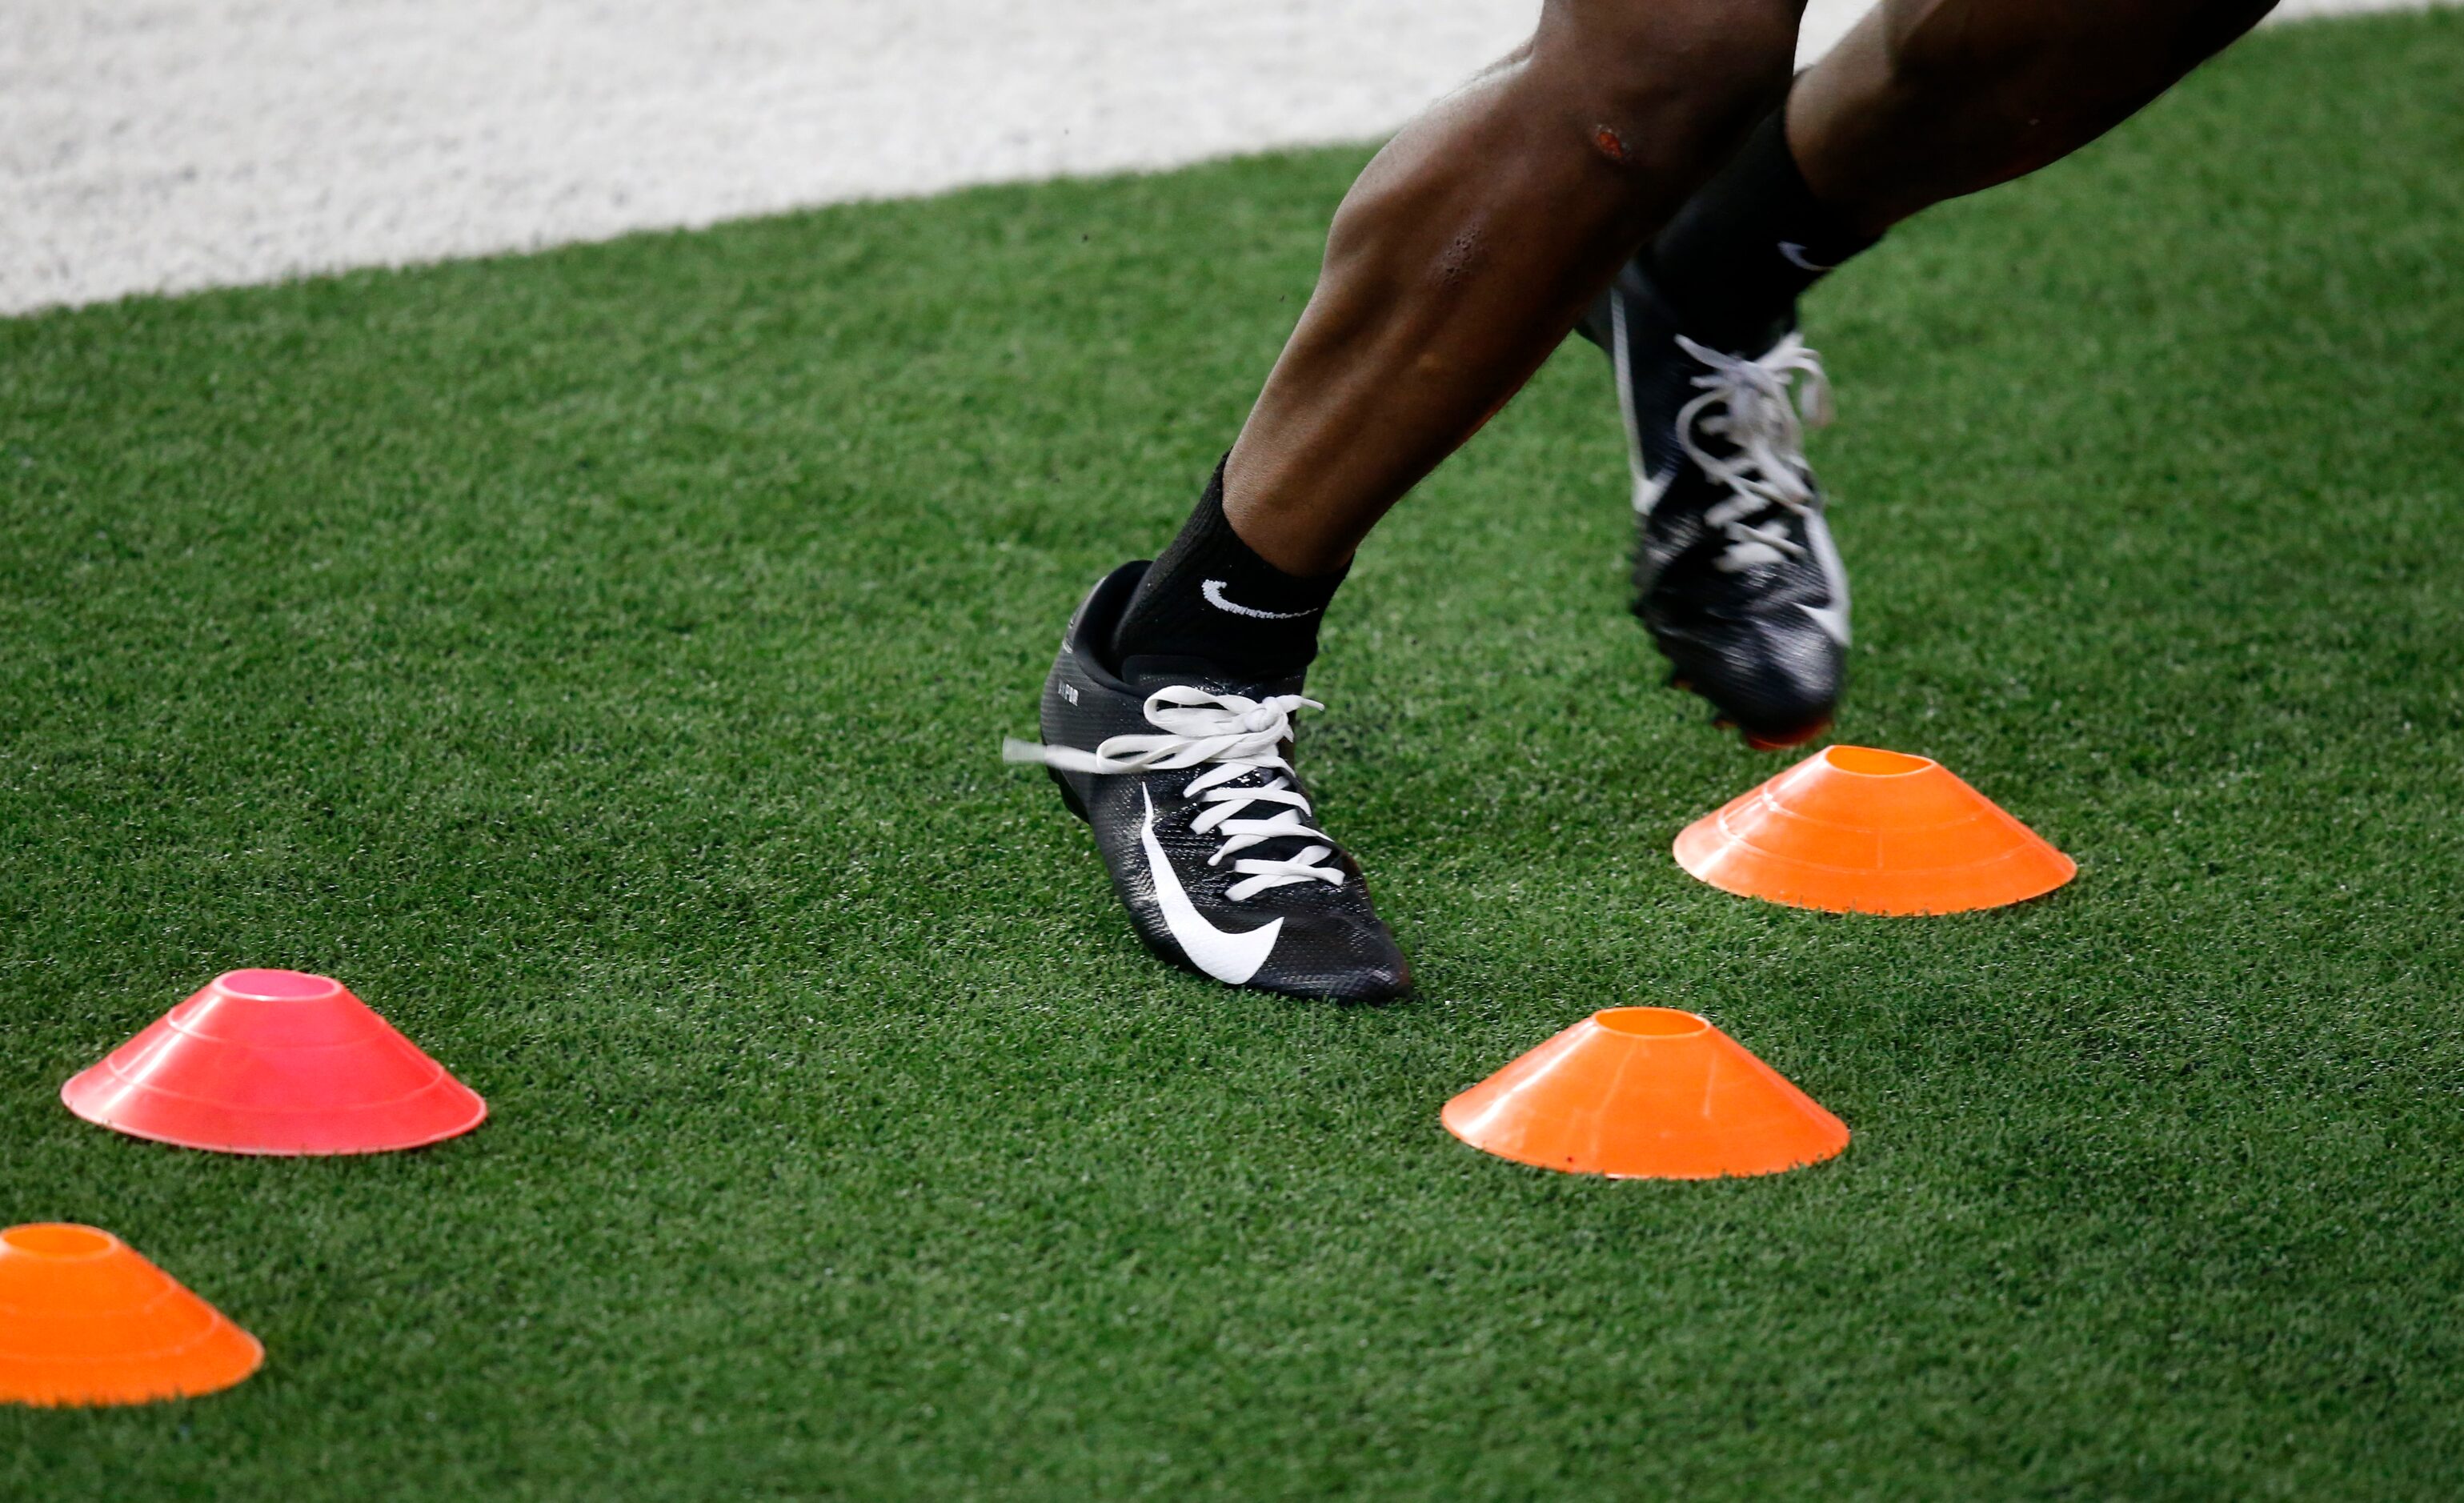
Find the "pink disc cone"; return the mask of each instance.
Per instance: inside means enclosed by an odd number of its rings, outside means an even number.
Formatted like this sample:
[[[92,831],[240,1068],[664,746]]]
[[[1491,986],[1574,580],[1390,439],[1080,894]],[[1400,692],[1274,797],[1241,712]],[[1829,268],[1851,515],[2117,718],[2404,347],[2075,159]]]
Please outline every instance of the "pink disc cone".
[[[337,982],[326,977],[287,970],[251,969],[225,973],[61,1089],[62,1100],[77,1116],[132,1136],[199,1149],[266,1155],[341,1155],[412,1148],[468,1132],[485,1119],[485,1102]]]

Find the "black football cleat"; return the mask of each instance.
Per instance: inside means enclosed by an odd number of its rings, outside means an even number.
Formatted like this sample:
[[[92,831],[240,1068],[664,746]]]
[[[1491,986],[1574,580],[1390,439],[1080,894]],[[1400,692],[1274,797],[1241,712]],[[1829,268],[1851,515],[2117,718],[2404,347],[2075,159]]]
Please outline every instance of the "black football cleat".
[[[1127,564],[1101,581],[1073,614],[1042,697],[1042,745],[1005,741],[1004,758],[1045,765],[1071,809],[1087,821],[1138,937],[1163,960],[1227,984],[1301,997],[1374,1002],[1401,998],[1410,988],[1409,961],[1372,907],[1360,867],[1313,824],[1310,799],[1291,764],[1294,712],[1321,706],[1300,695],[1301,678],[1265,684],[1226,682],[1203,670],[1133,687],[1104,660],[1115,623],[1148,565]]]
[[[1802,454],[1803,425],[1828,422],[1828,389],[1817,356],[1790,329],[1754,358],[1728,355],[1686,339],[1639,262],[1629,263],[1585,319],[1580,331],[1609,351],[1627,437],[1638,532],[1634,608],[1673,667],[1671,682],[1700,694],[1754,746],[1769,748],[1803,743],[1828,727],[1842,691],[1850,635],[1848,582],[1824,517],[1824,499]]]

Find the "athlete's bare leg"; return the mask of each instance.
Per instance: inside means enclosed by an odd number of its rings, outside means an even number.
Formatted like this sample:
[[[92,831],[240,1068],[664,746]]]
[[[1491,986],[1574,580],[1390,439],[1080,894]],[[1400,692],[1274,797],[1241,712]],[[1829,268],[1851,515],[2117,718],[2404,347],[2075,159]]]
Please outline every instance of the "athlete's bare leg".
[[[1509,398],[1557,344],[1584,306],[1787,84],[1800,0],[1547,0],[1534,38],[1520,52],[1402,130],[1369,166],[1334,217],[1321,279],[1232,452],[1221,504],[1238,535],[1274,566],[1300,577],[1338,570],[1380,516]]]
[[[1870,235],[1937,202],[2015,178],[2065,156],[2120,123],[2263,17],[2275,0],[1884,0],[1791,92],[1787,119],[1788,143],[1814,194]]]
[[[1646,537],[1637,573],[1646,603],[1666,596],[1655,633],[1689,633],[1695,660],[1731,673],[1713,699],[1750,736],[1775,744],[1815,734],[1836,699],[1848,606],[1786,386],[1820,380],[1813,355],[1782,335],[1797,291],[1901,215],[2048,162],[2117,122],[2258,13],[2258,0],[1894,0],[1777,113],[1793,47],[1797,0],[1549,0],[1531,44],[1400,134],[1361,177],[1335,218],[1321,281],[1225,466],[1159,557],[1122,565],[1087,595],[1058,654],[1040,710],[1045,743],[1010,751],[1051,769],[1091,828],[1137,931],[1158,954],[1230,984],[1303,995],[1382,1001],[1409,988],[1409,965],[1287,759],[1319,624],[1354,548],[1386,509],[1514,392],[1647,236],[1660,237],[1608,296],[1606,327],[1636,443],[1640,525],[1674,529],[1662,559]]]
[[[1291,726],[1322,619],[1355,547],[1387,508],[1517,390],[1599,289],[1786,87],[1799,0],[1548,0],[1531,42],[1397,136],[1365,171],[1336,214],[1319,284],[1218,479],[1157,558],[1122,564],[1085,597],[1066,634],[1040,708],[1043,744],[1011,746],[1006,755],[1045,764],[1089,825],[1134,926],[1157,954],[1229,984],[1298,995],[1385,1001],[1409,989],[1410,965],[1298,776]]]

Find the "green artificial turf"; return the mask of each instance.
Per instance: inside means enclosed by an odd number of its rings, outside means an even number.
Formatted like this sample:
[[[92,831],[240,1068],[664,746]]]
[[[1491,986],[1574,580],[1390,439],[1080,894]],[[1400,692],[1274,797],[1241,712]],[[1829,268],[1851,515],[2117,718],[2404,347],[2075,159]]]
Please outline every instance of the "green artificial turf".
[[[1937,756],[2079,859],[2073,886],[2018,909],[1932,921],[1825,917],[1724,896],[1673,866],[1676,829],[1784,764],[1710,732],[1624,613],[1621,451],[1599,357],[1573,347],[1373,540],[1329,629],[1306,764],[1420,968],[1419,1000],[1378,1011],[1276,1001],[1160,970],[1135,946],[1080,829],[1040,776],[1001,765],[1078,592],[1180,519],[1298,309],[1358,149],[858,208],[525,257],[47,314],[0,324],[0,1222],[68,1218],[112,1227],[264,1337],[264,1372],[225,1396],[128,1411],[0,1411],[0,1496],[31,1499],[487,1497],[2451,1498],[2464,1492],[2464,13],[2268,33],[2072,163],[1912,223],[1812,303],[1844,419],[1816,448],[1858,588],[1857,680],[1840,737]],[[252,963],[336,973],[491,1099],[488,1125],[440,1148],[363,1160],[247,1160],[128,1141],[71,1118],[57,1085],[218,970]],[[1597,1006],[1637,1002],[1704,1010],[1854,1126],[1842,1159],[1773,1179],[1696,1184],[1577,1181],[1487,1160],[1440,1130],[1445,1097]]]

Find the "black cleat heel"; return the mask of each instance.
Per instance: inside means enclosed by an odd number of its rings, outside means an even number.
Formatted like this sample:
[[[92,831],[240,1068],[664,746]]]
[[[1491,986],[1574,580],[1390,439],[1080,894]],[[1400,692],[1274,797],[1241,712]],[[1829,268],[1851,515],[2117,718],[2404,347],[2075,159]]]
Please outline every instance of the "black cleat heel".
[[[1083,822],[1091,823],[1091,819],[1084,803],[1060,769],[1046,767],[1046,771],[1068,810]]]

